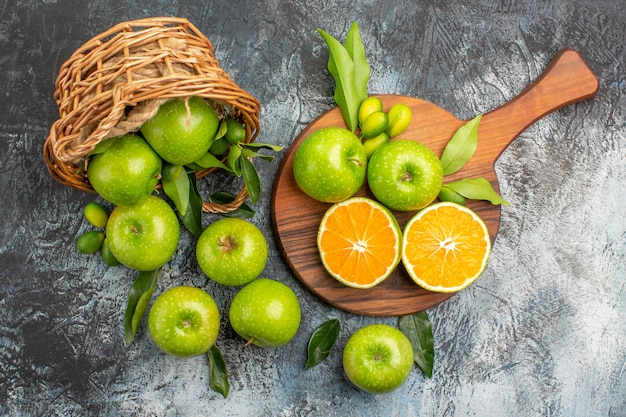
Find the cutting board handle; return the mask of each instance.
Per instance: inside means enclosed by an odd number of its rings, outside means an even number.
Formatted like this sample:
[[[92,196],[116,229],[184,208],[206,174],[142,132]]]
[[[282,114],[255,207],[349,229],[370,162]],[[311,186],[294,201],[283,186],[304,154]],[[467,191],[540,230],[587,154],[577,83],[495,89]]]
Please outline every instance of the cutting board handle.
[[[512,100],[482,117],[478,132],[479,140],[491,155],[498,155],[522,132],[540,118],[551,112],[573,103],[589,99],[597,93],[599,86],[598,79],[583,60],[579,53],[571,49],[564,49],[558,53],[541,75],[526,89]]]

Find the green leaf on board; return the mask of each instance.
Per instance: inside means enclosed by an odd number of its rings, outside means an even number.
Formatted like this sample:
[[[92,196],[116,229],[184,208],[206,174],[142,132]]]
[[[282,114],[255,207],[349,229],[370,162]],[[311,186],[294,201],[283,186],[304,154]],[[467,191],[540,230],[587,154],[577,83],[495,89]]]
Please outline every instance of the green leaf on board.
[[[483,115],[479,115],[462,125],[455,133],[446,146],[440,158],[444,175],[450,175],[462,168],[471,158],[475,152],[477,147],[478,133],[478,125]]]
[[[255,167],[253,163],[249,159],[242,156],[241,159],[241,165],[244,182],[248,192],[249,197],[253,204],[257,202],[260,196],[261,190],[260,179]]]
[[[328,46],[329,52],[328,69],[330,73],[335,81],[335,86],[334,99],[340,109],[347,126],[353,133],[356,129],[358,124],[358,111],[360,103],[359,96],[357,92],[355,76],[355,66],[350,55],[344,46],[329,34],[319,28],[318,31]]]
[[[434,349],[432,325],[425,310],[411,315],[398,317],[398,328],[410,341],[414,351],[414,359],[416,363],[428,378],[432,377],[434,362]]]
[[[327,358],[339,335],[340,331],[340,323],[339,319],[335,318],[327,321],[322,324],[315,330],[310,338],[307,351],[308,355],[305,369],[308,369],[320,363]]]
[[[183,214],[179,213],[179,217],[186,228],[198,239],[203,230],[202,223],[202,213],[203,201],[199,193],[197,186],[197,180],[194,172],[190,172],[187,174],[189,183],[189,200],[187,211]]]
[[[174,179],[170,180],[162,179],[162,185],[165,193],[172,201],[178,210],[180,215],[184,216],[188,208],[189,202],[190,185],[188,176],[183,172]]]
[[[225,398],[227,398],[230,389],[230,385],[228,381],[228,372],[221,352],[214,344],[209,350],[207,354],[209,362],[210,380],[210,384],[212,389],[221,394]]]
[[[479,200],[485,200],[490,202],[495,205],[510,205],[507,201],[502,198],[493,188],[490,182],[484,178],[476,178],[474,179],[463,179],[452,182],[446,183],[445,186],[455,192],[468,199]]]
[[[227,213],[223,213],[222,216],[227,217],[232,217],[236,218],[247,219],[251,218],[255,215],[255,211],[249,206],[245,203],[244,203],[234,211]],[[208,201],[213,204],[227,204],[233,201],[237,197],[231,193],[223,192],[219,192],[209,196]]]
[[[358,98],[359,104],[364,100],[368,98],[368,84],[370,76],[370,70],[362,40],[357,23],[353,22],[344,44],[345,47],[353,61],[354,67],[354,73],[356,92]]]
[[[160,274],[161,268],[151,271],[144,271],[140,273],[133,283],[130,289],[127,301],[127,305],[124,318],[125,339],[127,344],[131,344],[133,341],[142,318],[153,294],[156,288]]]

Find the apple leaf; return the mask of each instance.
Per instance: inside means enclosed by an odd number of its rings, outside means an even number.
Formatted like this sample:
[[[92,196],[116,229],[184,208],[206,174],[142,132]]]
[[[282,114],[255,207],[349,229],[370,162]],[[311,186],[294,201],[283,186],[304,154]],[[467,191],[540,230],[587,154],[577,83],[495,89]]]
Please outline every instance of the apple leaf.
[[[225,398],[227,398],[230,389],[230,385],[228,381],[228,372],[221,352],[214,344],[209,350],[207,354],[209,362],[210,376],[210,384],[212,389],[221,394]]]
[[[503,199],[493,188],[490,182],[484,178],[477,178],[473,179],[463,179],[447,183],[444,186],[466,198],[476,200],[485,200],[490,202],[495,205],[510,205],[510,203]]]
[[[228,213],[221,213],[225,217],[231,217],[243,219],[247,219],[251,218],[255,215],[255,211],[251,207],[244,203],[240,207],[233,211]],[[209,196],[209,202],[215,204],[227,204],[234,201],[235,197],[233,194],[225,192],[219,192]]]
[[[362,40],[357,23],[353,22],[350,30],[345,41],[344,45],[350,56],[354,64],[354,73],[356,92],[358,98],[359,104],[364,100],[368,98],[368,83],[370,76],[370,70]]]
[[[328,46],[329,52],[328,69],[330,73],[335,81],[334,99],[340,109],[347,126],[353,133],[356,129],[358,124],[358,111],[360,103],[359,97],[357,90],[355,76],[355,65],[349,53],[343,45],[329,34],[319,28],[318,31]]]
[[[479,115],[462,125],[455,133],[446,146],[440,158],[444,175],[450,175],[462,168],[471,158],[474,154],[477,147],[478,133],[478,125],[483,115]]]
[[[194,171],[187,174],[189,184],[188,207],[184,214],[179,212],[179,216],[185,227],[198,239],[203,230],[202,219],[202,211],[203,201],[198,191],[196,177]]]
[[[415,362],[422,370],[427,377],[431,379],[434,362],[434,350],[432,326],[426,311],[422,311],[412,315],[402,316],[398,318],[398,328],[410,341],[414,351],[414,358]]]
[[[243,157],[241,159],[241,165],[244,182],[248,192],[251,201],[254,205],[258,201],[261,191],[260,183],[260,179],[255,167],[251,161],[247,158]]]
[[[308,358],[304,369],[308,369],[320,363],[327,358],[339,335],[340,331],[340,320],[336,318],[327,321],[320,325],[313,333],[308,344]]]
[[[139,325],[151,298],[156,288],[161,270],[160,268],[152,271],[144,271],[140,273],[131,286],[128,297],[124,320],[125,335],[126,343],[131,344],[135,337]]]
[[[187,210],[189,203],[190,184],[188,176],[183,171],[173,180],[169,180],[162,179],[162,185],[165,193],[172,201],[178,210],[181,216],[184,216]]]

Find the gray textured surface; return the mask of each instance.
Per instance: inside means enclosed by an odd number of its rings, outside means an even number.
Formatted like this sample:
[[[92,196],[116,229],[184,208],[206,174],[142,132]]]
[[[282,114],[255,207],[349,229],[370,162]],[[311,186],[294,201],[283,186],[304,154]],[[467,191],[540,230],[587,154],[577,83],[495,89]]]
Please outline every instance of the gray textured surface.
[[[235,1],[7,0],[0,2],[0,204],[3,221],[0,237],[0,415],[21,416],[135,415],[140,416],[591,416],[626,417],[626,242],[625,7],[624,0],[526,1],[322,1]],[[89,227],[79,213],[92,196],[63,187],[47,175],[40,148],[56,115],[52,84],[63,61],[88,38],[123,20],[164,14],[188,17],[213,41],[219,61],[238,83],[262,101],[262,141],[288,146],[304,126],[332,105],[332,81],[325,70],[327,51],[315,29],[319,26],[338,37],[344,36],[353,20],[359,21],[372,69],[370,92],[405,94],[427,99],[465,119],[505,103],[531,83],[560,49],[570,46],[581,53],[600,80],[600,91],[592,101],[570,106],[540,120],[517,139],[497,162],[501,191],[512,206],[503,209],[500,229],[488,268],[477,284],[429,311],[434,328],[436,363],[433,379],[427,379],[416,369],[403,387],[389,395],[371,396],[354,389],[342,374],[340,350],[351,333],[368,322],[395,323],[395,319],[376,319],[349,314],[326,306],[297,282],[282,258],[272,232],[269,210],[272,182],[279,164],[262,164],[263,193],[254,222],[265,231],[270,243],[270,262],[264,274],[289,284],[297,293],[303,305],[303,324],[292,344],[274,351],[245,346],[224,320],[219,344],[229,368],[232,390],[228,400],[210,390],[204,359],[181,360],[159,353],[143,327],[133,346],[124,346],[122,322],[127,292],[134,275],[123,268],[106,269],[98,257],[84,257],[74,250],[75,239]],[[208,283],[195,264],[190,236],[184,235],[179,251],[164,272],[160,289],[182,283],[200,286],[214,294],[224,314],[235,291]],[[344,330],[328,361],[304,372],[306,340],[317,325],[331,317],[340,317]],[[207,191],[221,187],[222,176],[202,182]]]

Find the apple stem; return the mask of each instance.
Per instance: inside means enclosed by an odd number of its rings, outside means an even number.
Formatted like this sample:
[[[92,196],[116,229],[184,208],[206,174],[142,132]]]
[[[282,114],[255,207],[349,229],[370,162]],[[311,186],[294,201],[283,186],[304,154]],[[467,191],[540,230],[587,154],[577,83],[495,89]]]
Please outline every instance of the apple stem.
[[[245,343],[244,347],[247,347],[253,343],[254,339],[254,337],[252,338]]]
[[[405,172],[401,179],[403,181],[410,181],[412,178],[412,174],[408,171],[406,172]]]
[[[130,228],[133,233],[137,234],[141,231],[134,225],[131,225]]]
[[[348,161],[358,163],[356,164],[360,167],[364,165],[363,161],[360,160],[356,158],[349,158]]]

